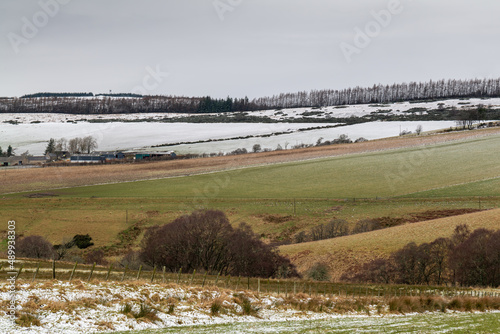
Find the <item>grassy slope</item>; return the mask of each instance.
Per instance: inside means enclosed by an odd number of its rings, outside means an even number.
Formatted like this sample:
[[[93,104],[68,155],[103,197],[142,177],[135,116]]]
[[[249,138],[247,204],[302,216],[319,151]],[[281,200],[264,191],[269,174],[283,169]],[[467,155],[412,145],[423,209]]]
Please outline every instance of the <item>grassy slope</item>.
[[[290,256],[303,272],[317,261],[326,261],[331,267],[333,276],[337,278],[341,276],[342,272],[350,267],[361,264],[380,256],[384,257],[411,242],[419,244],[432,241],[440,237],[450,237],[456,225],[467,223],[471,229],[481,228],[500,229],[500,208],[476,213],[410,224],[349,236],[313,242],[281,246],[279,251]]]
[[[39,234],[47,237],[51,242],[60,243],[64,237],[88,233],[94,238],[97,247],[117,242],[117,233],[138,222],[143,226],[165,223],[180,215],[201,207],[206,207],[224,210],[234,224],[244,221],[250,224],[257,233],[267,236],[287,237],[301,230],[307,230],[314,225],[327,222],[334,217],[342,218],[354,222],[362,218],[388,216],[399,217],[412,212],[446,208],[477,207],[477,201],[460,199],[431,201],[423,200],[347,202],[331,198],[357,197],[396,196],[418,192],[412,196],[423,197],[419,192],[434,188],[447,187],[439,191],[440,196],[460,195],[452,185],[463,182],[474,182],[466,185],[471,188],[466,194],[470,196],[500,195],[500,187],[495,188],[496,180],[480,183],[473,181],[500,176],[500,155],[494,153],[500,142],[500,134],[491,136],[413,148],[349,155],[317,160],[271,165],[195,176],[108,185],[71,188],[52,191],[59,197],[43,198],[27,198],[19,194],[2,197],[2,218],[16,220],[18,234]],[[266,222],[265,216],[270,214],[290,217],[280,224]],[[489,208],[498,207],[498,201],[492,200],[482,206]],[[323,197],[323,200],[306,200],[305,197]],[[295,202],[295,216],[293,197],[301,198]]]
[[[107,185],[73,188],[53,191],[63,196],[74,197],[170,197],[199,198],[208,197],[231,198],[331,198],[360,197],[392,197],[482,180],[500,176],[500,155],[495,153],[500,143],[500,135],[491,136],[429,146],[346,156],[249,168],[203,175]],[[490,190],[484,193],[482,188],[476,188],[476,193],[468,192],[473,196],[500,195]]]
[[[471,313],[462,312],[458,313],[445,313],[415,314],[399,316],[386,316],[382,317],[372,316],[348,316],[338,317],[334,316],[327,319],[318,320],[259,322],[252,322],[195,326],[167,328],[158,330],[146,330],[121,332],[117,334],[162,334],[171,333],[184,334],[189,333],[202,334],[217,333],[221,334],[232,333],[267,333],[294,334],[327,333],[379,333],[390,334],[413,333],[432,333],[438,331],[444,333],[496,333],[500,324],[500,317],[498,313]]]

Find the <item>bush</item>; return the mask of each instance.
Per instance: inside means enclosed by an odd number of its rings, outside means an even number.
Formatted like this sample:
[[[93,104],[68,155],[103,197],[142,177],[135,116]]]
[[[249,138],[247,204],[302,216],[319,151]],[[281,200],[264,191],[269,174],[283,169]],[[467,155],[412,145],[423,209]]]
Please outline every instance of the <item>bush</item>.
[[[104,254],[103,250],[98,249],[88,252],[84,257],[84,262],[88,264],[92,264],[95,263],[99,265],[105,265],[108,263],[104,258]]]
[[[73,241],[76,246],[80,249],[84,249],[94,245],[94,243],[90,241],[93,239],[87,234],[85,235],[76,235],[73,237]]]
[[[52,244],[42,237],[37,235],[25,237],[19,240],[16,245],[17,247],[19,257],[50,259],[54,256],[54,252]]]
[[[264,243],[254,234],[249,226],[242,223],[238,228],[234,229],[223,212],[214,210],[200,210],[188,215],[177,218],[172,223],[161,226],[156,226],[147,230],[143,241],[140,259],[150,266],[164,266],[171,271],[176,271],[182,267],[184,272],[190,272],[196,269],[214,273],[229,274],[235,276],[283,277],[298,276],[297,272],[288,259],[279,255],[277,248]]]
[[[310,278],[317,281],[326,281],[330,280],[330,276],[328,271],[328,267],[325,263],[321,263],[319,262],[315,264],[314,264],[312,268],[309,270],[308,274],[309,278]]]

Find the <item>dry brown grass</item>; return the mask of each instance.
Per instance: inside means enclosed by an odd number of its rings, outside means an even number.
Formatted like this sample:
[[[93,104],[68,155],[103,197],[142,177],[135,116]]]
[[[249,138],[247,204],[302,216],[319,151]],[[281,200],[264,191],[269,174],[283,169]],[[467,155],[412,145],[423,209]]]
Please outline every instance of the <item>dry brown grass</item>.
[[[99,327],[97,328],[102,331],[103,330],[113,330],[115,329],[113,323],[108,321],[103,321],[105,320],[97,322],[94,324]]]
[[[16,320],[15,319],[16,324],[22,327],[40,326],[41,324],[40,320],[34,315],[30,313],[26,313],[24,312],[22,313],[17,315]]]
[[[362,265],[378,257],[386,257],[391,253],[401,248],[409,242],[420,244],[426,242],[431,242],[440,237],[450,237],[455,227],[460,224],[468,224],[472,230],[479,228],[485,228],[495,230],[500,229],[500,209],[486,211],[416,223],[408,224],[380,230],[338,238],[305,243],[281,246],[280,251],[291,258],[292,262],[298,267],[299,271],[303,273],[310,269],[311,264],[319,261],[328,264],[332,280],[338,280],[346,270]]]
[[[136,164],[59,167],[5,170],[5,177],[2,177],[2,185],[0,193],[6,193],[38,190],[43,191],[58,188],[119,182],[189,175],[257,165],[296,161],[310,159],[360,153],[419,146],[458,140],[475,137],[494,135],[500,133],[500,129],[496,128],[480,130],[400,138],[398,137],[353,144],[348,144],[325,146],[304,149],[288,150],[231,156],[197,159],[165,161]]]

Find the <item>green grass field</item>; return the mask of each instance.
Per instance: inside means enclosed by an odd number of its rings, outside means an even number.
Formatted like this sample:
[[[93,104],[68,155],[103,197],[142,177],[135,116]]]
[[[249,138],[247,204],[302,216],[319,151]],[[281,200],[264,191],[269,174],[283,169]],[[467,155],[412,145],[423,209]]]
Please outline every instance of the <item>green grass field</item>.
[[[297,232],[328,221],[334,217],[345,219],[352,223],[364,218],[388,217],[403,217],[408,214],[429,210],[471,208],[496,208],[500,202],[500,156],[497,152],[500,145],[500,135],[489,136],[422,147],[394,150],[256,167],[202,175],[116,184],[71,188],[50,191],[55,197],[28,198],[23,194],[5,195],[2,199],[2,218],[16,221],[18,235],[40,234],[54,243],[60,243],[64,237],[89,233],[98,247],[118,242],[118,233],[136,223],[144,227],[169,222],[180,215],[201,208],[219,209],[225,211],[234,225],[244,221],[251,225],[256,233],[273,239],[285,239]],[[278,216],[282,223],[273,223],[269,215]],[[477,196],[491,196],[478,200]]]
[[[465,183],[472,183],[482,180],[500,177],[500,155],[497,150],[500,145],[500,135],[484,137],[423,147],[350,155],[331,158],[256,167],[210,174],[157,180],[74,188],[53,191],[63,197],[134,197],[193,198],[201,201],[205,198],[323,198],[395,197]],[[468,189],[468,196],[487,196],[500,195],[500,190],[478,186]],[[442,191],[440,196],[457,195],[457,191]]]
[[[197,333],[201,334],[216,333],[278,333],[285,334],[341,333],[446,333],[498,333],[500,326],[500,313],[483,313],[479,314],[469,313],[433,313],[416,315],[375,317],[364,316],[350,317],[333,317],[329,319],[297,321],[288,321],[240,323],[201,326],[173,327],[163,329],[125,332],[120,333],[154,334],[167,333]]]

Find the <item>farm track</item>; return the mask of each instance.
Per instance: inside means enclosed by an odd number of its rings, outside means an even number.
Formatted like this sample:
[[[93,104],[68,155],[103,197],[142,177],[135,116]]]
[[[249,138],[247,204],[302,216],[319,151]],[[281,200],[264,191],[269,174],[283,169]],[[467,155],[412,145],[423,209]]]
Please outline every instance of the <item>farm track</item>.
[[[0,194],[5,194],[32,191],[45,191],[53,189],[68,188],[82,186],[140,181],[195,175],[273,164],[286,163],[348,155],[425,146],[454,141],[464,140],[500,134],[500,127],[480,130],[456,132],[443,134],[430,134],[417,137],[397,137],[370,141],[361,143],[334,145],[292,150],[288,150],[219,157],[164,161],[134,164],[56,167],[10,170],[0,171]]]

